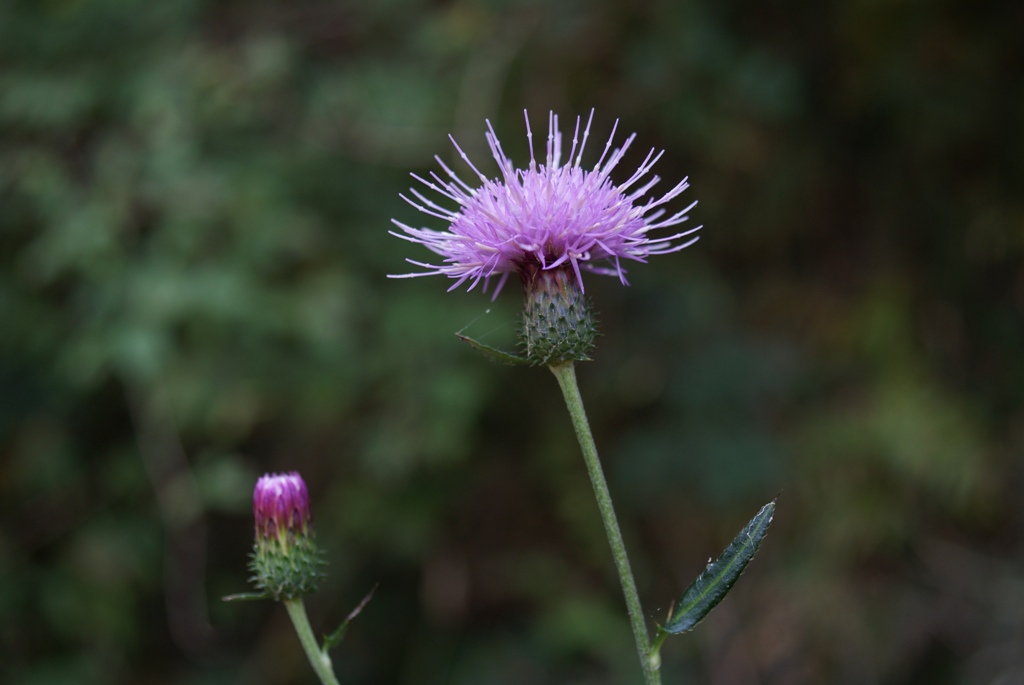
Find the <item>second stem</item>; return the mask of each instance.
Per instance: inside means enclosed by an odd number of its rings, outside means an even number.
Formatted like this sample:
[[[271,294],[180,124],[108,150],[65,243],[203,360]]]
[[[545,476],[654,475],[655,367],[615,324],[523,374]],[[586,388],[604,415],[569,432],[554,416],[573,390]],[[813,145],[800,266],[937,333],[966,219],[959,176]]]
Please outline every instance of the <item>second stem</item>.
[[[333,671],[331,660],[328,654],[319,646],[311,628],[302,598],[282,600],[292,621],[303,648],[312,667],[323,685],[340,685]]]
[[[569,362],[549,366],[560,385],[585,461],[617,570],[624,595],[644,678],[646,685],[661,685],[658,654],[652,652],[638,593],[617,519],[578,387],[573,363]]]

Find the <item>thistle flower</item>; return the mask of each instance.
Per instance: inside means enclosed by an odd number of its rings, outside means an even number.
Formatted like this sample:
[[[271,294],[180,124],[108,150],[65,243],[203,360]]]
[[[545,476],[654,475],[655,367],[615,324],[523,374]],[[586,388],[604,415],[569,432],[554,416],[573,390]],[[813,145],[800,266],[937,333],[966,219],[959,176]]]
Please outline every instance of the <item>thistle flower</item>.
[[[406,260],[426,271],[390,276],[396,279],[441,274],[456,280],[449,291],[468,282],[470,291],[483,281],[485,290],[491,278],[498,276],[495,298],[511,273],[519,273],[524,282],[536,272],[570,268],[582,293],[582,270],[616,276],[627,286],[624,260],[643,262],[650,256],[678,251],[696,242],[697,227],[671,235],[651,238],[649,232],[682,224],[696,202],[666,218],[663,206],[689,187],[685,178],[663,195],[644,198],[660,179],[649,174],[663,152],[650,151],[639,167],[625,182],[617,185],[609,178],[636,137],[629,135],[621,146],[612,150],[617,121],[597,163],[588,170],[581,165],[593,118],[593,110],[579,139],[581,120],[577,118],[568,158],[562,159],[562,136],[557,115],[549,112],[546,157],[541,165],[534,156],[532,131],[526,115],[527,138],[531,149],[529,166],[518,170],[504,152],[489,120],[486,138],[501,175],[493,180],[481,173],[451,136],[451,141],[462,158],[479,179],[479,188],[465,182],[439,158],[435,157],[447,179],[432,171],[429,179],[412,174],[421,184],[457,206],[453,209],[443,207],[413,187],[403,199],[419,211],[449,223],[447,232],[415,227],[393,220],[403,233],[392,231],[392,235],[423,245],[443,258],[439,264]]]
[[[266,474],[258,480],[254,488],[253,509],[255,524],[255,541],[250,567],[254,574],[252,579],[258,589],[267,592],[276,600],[297,598],[314,591],[322,575],[323,562],[316,546],[306,485],[297,471],[284,474]]]
[[[468,282],[470,291],[483,281],[485,292],[492,277],[499,278],[493,294],[495,298],[511,273],[518,273],[523,284],[525,299],[520,337],[523,360],[536,366],[589,359],[597,329],[588,299],[584,295],[582,270],[616,276],[628,286],[623,260],[645,262],[649,256],[679,251],[696,241],[697,227],[668,236],[650,237],[649,232],[682,224],[695,203],[667,217],[663,206],[689,187],[685,178],[660,197],[647,195],[660,179],[649,173],[663,153],[652,150],[628,180],[617,185],[609,177],[636,137],[631,133],[620,147],[612,149],[617,121],[596,164],[588,170],[581,165],[593,118],[592,110],[580,139],[581,121],[577,116],[569,157],[562,159],[562,136],[557,115],[549,113],[545,163],[536,160],[528,114],[524,113],[531,158],[528,167],[518,170],[505,154],[489,121],[486,137],[501,176],[492,180],[481,173],[454,139],[449,137],[462,159],[478,177],[479,187],[470,186],[439,158],[435,157],[447,179],[432,171],[429,179],[413,174],[418,182],[457,206],[448,210],[415,188],[401,197],[418,210],[449,223],[447,231],[417,228],[392,220],[403,232],[391,232],[394,236],[423,245],[443,258],[439,264],[406,259],[427,271],[390,275],[397,279],[441,274],[455,279],[450,291]]]

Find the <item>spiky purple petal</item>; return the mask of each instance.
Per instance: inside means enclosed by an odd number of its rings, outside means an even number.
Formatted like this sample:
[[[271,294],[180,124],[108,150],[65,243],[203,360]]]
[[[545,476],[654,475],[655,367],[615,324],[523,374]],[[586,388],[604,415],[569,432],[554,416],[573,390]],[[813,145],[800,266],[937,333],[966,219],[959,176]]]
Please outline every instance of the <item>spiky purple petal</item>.
[[[259,479],[254,487],[253,506],[257,542],[277,542],[282,535],[303,535],[307,533],[311,517],[308,492],[302,477],[296,472],[280,474],[266,474]]]
[[[596,164],[588,170],[580,166],[593,119],[593,110],[579,139],[581,120],[577,117],[569,156],[562,162],[562,138],[557,115],[550,113],[544,164],[538,164],[533,151],[533,135],[527,115],[526,126],[531,158],[528,167],[518,170],[504,152],[489,120],[486,138],[501,175],[491,180],[478,170],[455,140],[450,138],[460,156],[478,178],[479,186],[473,188],[437,157],[444,176],[432,171],[429,179],[413,175],[426,189],[457,205],[455,209],[446,208],[414,188],[403,199],[419,211],[449,223],[446,231],[418,228],[393,220],[402,232],[391,231],[393,235],[420,244],[444,258],[438,264],[407,259],[426,271],[392,275],[395,279],[442,274],[456,280],[450,290],[469,282],[469,290],[499,274],[495,297],[512,271],[521,273],[527,265],[539,264],[541,269],[572,268],[582,290],[581,270],[617,276],[626,285],[622,260],[645,262],[648,256],[678,251],[696,242],[698,227],[667,236],[648,238],[649,231],[683,224],[696,202],[666,218],[663,206],[689,187],[686,177],[660,197],[646,195],[660,179],[650,173],[662,153],[651,150],[635,172],[624,182],[616,186],[609,178],[636,137],[630,134],[620,148],[612,147],[618,124],[617,120]]]

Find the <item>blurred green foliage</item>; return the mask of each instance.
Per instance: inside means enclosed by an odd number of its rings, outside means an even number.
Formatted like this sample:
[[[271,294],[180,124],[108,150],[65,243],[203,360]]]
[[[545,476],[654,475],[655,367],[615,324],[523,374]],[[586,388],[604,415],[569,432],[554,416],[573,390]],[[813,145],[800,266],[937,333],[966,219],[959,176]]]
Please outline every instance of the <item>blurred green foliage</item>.
[[[261,471],[299,469],[309,481],[320,538],[330,557],[330,581],[309,603],[314,624],[329,630],[379,580],[379,592],[335,656],[344,683],[625,683],[638,681],[625,617],[596,510],[554,381],[543,371],[492,367],[451,336],[465,326],[487,343],[508,344],[514,333],[517,297],[446,292],[442,280],[387,281],[416,249],[387,235],[388,219],[420,220],[397,196],[437,153],[450,160],[449,131],[483,165],[485,117],[515,157],[526,153],[521,112],[596,113],[599,134],[618,116],[643,146],[665,148],[662,177],[690,175],[704,239],[694,248],[633,269],[630,289],[596,276],[587,282],[603,324],[596,361],[579,371],[650,617],[664,621],[669,602],[759,505],[781,491],[776,525],[746,578],[698,631],[665,646],[666,683],[1009,683],[1024,680],[1024,518],[1020,505],[1024,440],[1024,56],[1019,2],[748,3],[470,1],[431,2],[12,0],[0,4],[0,314],[0,680],[6,683],[312,683],[283,611],[272,605],[222,605],[219,596],[245,589],[251,486]]]

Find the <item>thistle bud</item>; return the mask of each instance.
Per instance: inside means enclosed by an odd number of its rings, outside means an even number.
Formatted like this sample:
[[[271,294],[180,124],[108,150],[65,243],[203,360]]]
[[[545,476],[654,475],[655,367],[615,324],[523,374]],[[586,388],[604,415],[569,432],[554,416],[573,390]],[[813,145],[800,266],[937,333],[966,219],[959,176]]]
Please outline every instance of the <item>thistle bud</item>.
[[[590,360],[596,334],[596,325],[589,301],[581,289],[580,282],[571,268],[542,269],[539,264],[528,264],[520,269],[525,295],[520,343],[524,355],[533,365],[550,365],[565,362]]]
[[[255,542],[250,567],[254,574],[251,579],[259,590],[269,593],[276,600],[297,598],[313,592],[322,576],[323,561],[316,546],[306,485],[297,471],[285,474],[266,474],[257,481],[254,491]]]

